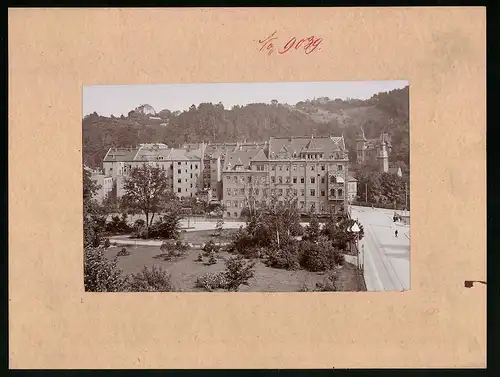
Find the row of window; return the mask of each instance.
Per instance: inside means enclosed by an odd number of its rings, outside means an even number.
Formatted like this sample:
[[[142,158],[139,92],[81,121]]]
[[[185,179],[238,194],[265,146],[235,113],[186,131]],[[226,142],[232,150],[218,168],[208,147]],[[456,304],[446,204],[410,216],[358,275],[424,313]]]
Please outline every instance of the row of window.
[[[255,183],[268,184],[268,176],[258,177],[246,176],[248,177],[240,176],[238,179],[238,176],[226,176],[226,182],[231,183],[242,183],[240,184],[249,183]],[[291,176],[270,176],[271,183],[286,184],[292,183],[296,184],[298,181],[298,176],[289,177]],[[333,184],[337,183],[337,178],[334,176],[330,176],[330,183]],[[308,181],[312,184],[316,184],[316,177],[310,177]],[[305,177],[300,177],[300,182],[301,184],[305,183]],[[320,181],[323,185],[325,182],[325,177],[321,177]]]
[[[232,208],[243,208],[247,205],[245,201],[226,201],[225,204],[227,209]],[[266,201],[256,201],[255,204],[258,207],[264,207],[267,205]],[[316,209],[316,203],[311,203],[307,206],[310,210],[315,211]],[[300,201],[298,207],[298,208],[302,210],[305,209],[305,203],[304,201]],[[324,203],[320,203],[320,204],[319,208],[321,212],[324,212],[326,207]],[[284,202],[277,202],[280,206],[284,205]],[[227,216],[231,218],[231,213],[227,211]],[[234,217],[238,216],[237,212],[234,212]]]
[[[243,196],[247,194],[252,195],[258,196],[261,192],[265,198],[268,194],[268,189],[265,188],[261,190],[258,188],[252,188],[248,189],[242,188],[227,188],[226,191],[227,196]],[[276,194],[280,196],[284,194],[297,196],[299,190],[295,189],[285,189],[287,190],[279,189],[270,189],[271,195],[275,195]],[[339,189],[332,188],[330,191],[330,196],[339,197],[343,197],[343,190]],[[309,196],[316,196],[316,189],[309,189]],[[300,196],[305,196],[305,189],[300,189]],[[324,190],[320,190],[320,196],[324,197],[326,192]]]
[[[291,166],[292,171],[296,171],[297,169],[298,168],[303,169],[305,168],[305,164],[298,164],[300,165],[295,164],[291,165],[287,164],[283,165],[273,165],[272,163],[271,167],[271,171],[289,171]],[[257,164],[259,165],[254,165],[257,171],[268,171],[269,167],[267,164],[261,165],[263,164]],[[325,171],[327,166],[323,164],[323,165],[318,166],[321,171]],[[337,166],[337,170],[341,171],[343,170],[343,166],[342,164],[338,164]],[[316,169],[316,165],[310,165],[310,169],[311,171],[315,171]],[[335,166],[334,164],[330,164],[329,166],[331,170],[333,170]]]

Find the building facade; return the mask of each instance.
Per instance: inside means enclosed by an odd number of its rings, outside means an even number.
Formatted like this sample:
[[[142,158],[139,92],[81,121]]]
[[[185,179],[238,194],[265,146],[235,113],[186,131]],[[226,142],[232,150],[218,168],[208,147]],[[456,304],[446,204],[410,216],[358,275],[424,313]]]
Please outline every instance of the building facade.
[[[110,148],[103,161],[103,173],[115,186],[118,198],[124,195],[123,184],[131,169],[146,164],[162,167],[166,172],[168,182],[174,193],[180,198],[199,198],[207,202],[216,201],[221,203],[226,207],[224,217],[239,218],[243,209],[253,205],[258,208],[267,205],[273,197],[281,204],[290,199],[295,200],[300,213],[305,214],[311,213],[326,214],[344,208],[355,198],[357,190],[357,182],[348,172],[348,154],[343,137],[299,137],[271,138],[267,141],[247,143],[213,143],[187,144],[179,148],[170,148],[164,144],[142,144],[135,148]]]

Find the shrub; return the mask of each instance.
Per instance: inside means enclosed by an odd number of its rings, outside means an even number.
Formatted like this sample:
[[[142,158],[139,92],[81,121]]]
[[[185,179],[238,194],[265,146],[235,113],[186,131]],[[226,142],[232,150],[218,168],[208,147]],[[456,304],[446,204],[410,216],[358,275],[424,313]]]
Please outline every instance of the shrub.
[[[169,274],[165,270],[160,267],[154,265],[149,269],[146,265],[141,273],[129,275],[129,279],[128,290],[134,292],[169,292],[174,290],[171,282],[171,278]]]
[[[110,222],[106,223],[106,231],[110,233],[117,234],[123,234],[132,231],[132,229],[128,224],[128,217],[126,213],[124,213],[121,217],[117,216],[112,216],[112,218]]]
[[[116,259],[109,261],[104,255],[102,250],[93,248],[85,248],[84,253],[84,281],[85,291],[98,292],[116,292],[125,290],[126,286],[126,280],[122,275],[122,271],[117,266]]]
[[[242,256],[238,256],[230,258],[226,262],[226,268],[224,272],[224,275],[227,281],[226,289],[229,291],[238,291],[241,285],[249,285],[248,280],[254,276],[254,270],[255,262],[246,262]]]
[[[267,251],[267,259],[265,263],[269,267],[277,268],[279,269],[296,270],[300,268],[300,253],[298,247],[298,242],[290,241],[286,243],[279,246],[281,247],[274,246]]]
[[[109,248],[111,245],[110,241],[107,237],[104,242],[104,248]]]
[[[204,253],[205,256],[209,256],[212,253],[218,253],[220,250],[220,246],[216,245],[213,240],[209,240],[203,247],[202,249]]]
[[[178,258],[184,256],[189,249],[189,245],[185,244],[184,244],[179,240],[175,243],[164,241],[161,246],[160,249],[162,253],[161,256],[164,257],[164,260],[170,260],[176,258]]]
[[[195,260],[195,261],[200,262],[204,261],[203,260],[203,255],[200,253],[199,253],[196,259]]]
[[[316,283],[316,286],[315,291],[318,292],[335,291],[339,291],[340,289],[338,281],[338,277],[332,274],[331,274],[325,278],[323,282]]]
[[[300,259],[300,265],[307,270],[316,272],[330,270],[339,265],[343,264],[344,258],[340,251],[332,246],[329,242],[325,241],[318,243],[314,243],[307,241],[302,241],[300,247],[302,251]]]
[[[198,277],[194,285],[199,288],[203,288],[208,291],[212,291],[216,289],[226,289],[227,285],[227,281],[224,272],[220,272],[216,273],[207,273],[200,277]]]
[[[208,263],[210,265],[216,264],[217,262],[217,260],[215,256],[215,253],[212,252],[210,255]]]
[[[117,254],[117,256],[126,256],[130,255],[130,253],[124,246]]]

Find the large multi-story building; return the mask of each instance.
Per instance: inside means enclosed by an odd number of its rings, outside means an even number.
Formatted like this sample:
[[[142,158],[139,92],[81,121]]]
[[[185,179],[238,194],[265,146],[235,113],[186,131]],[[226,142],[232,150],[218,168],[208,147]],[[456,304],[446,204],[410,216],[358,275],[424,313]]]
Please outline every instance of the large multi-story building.
[[[299,210],[303,214],[312,212],[319,213],[327,213],[338,210],[343,207],[347,208],[349,196],[348,154],[343,137],[297,137],[275,138],[271,137],[267,146],[257,148],[241,146],[227,154],[222,172],[223,202],[226,208],[225,215],[229,217],[240,217],[242,209],[248,206],[252,201],[257,208],[268,203],[271,197],[277,198],[278,203],[283,202],[288,198],[296,199]],[[355,184],[355,180],[350,181]]]
[[[178,197],[198,197],[208,201],[215,200],[225,205],[225,217],[239,218],[243,209],[251,204],[261,208],[273,198],[283,203],[287,198],[295,198],[301,213],[328,213],[347,206],[348,202],[354,200],[357,190],[357,182],[348,172],[348,154],[343,137],[296,137],[276,138],[272,137],[268,141],[260,142],[186,144],[180,148],[170,148],[164,144],[142,144],[136,148],[110,148],[103,161],[104,176],[113,178],[118,198],[123,195],[123,183],[132,168],[144,164],[160,166],[165,169],[169,184]]]

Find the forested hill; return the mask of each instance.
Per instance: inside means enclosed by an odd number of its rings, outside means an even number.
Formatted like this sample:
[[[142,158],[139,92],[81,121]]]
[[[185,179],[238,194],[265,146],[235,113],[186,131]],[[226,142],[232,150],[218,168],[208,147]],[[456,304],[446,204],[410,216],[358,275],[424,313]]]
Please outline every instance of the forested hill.
[[[344,134],[348,147],[353,150],[355,146],[355,135],[363,125],[367,138],[378,137],[383,130],[392,135],[393,152],[391,156],[392,162],[401,161],[408,165],[409,159],[409,87],[377,94],[368,100],[348,99],[347,100],[323,98],[302,101],[294,105],[283,104],[273,101],[269,104],[257,103],[225,109],[222,104],[202,103],[197,106],[193,105],[188,110],[172,112],[167,109],[162,110],[157,113],[148,105],[141,106],[122,117],[104,117],[94,113],[83,117],[84,164],[94,167],[98,167],[110,146],[126,147],[148,142],[162,142],[170,146],[178,146],[186,142],[193,143],[205,141],[223,142],[228,141],[252,141],[265,140],[272,136],[296,136],[307,135],[324,136]]]

